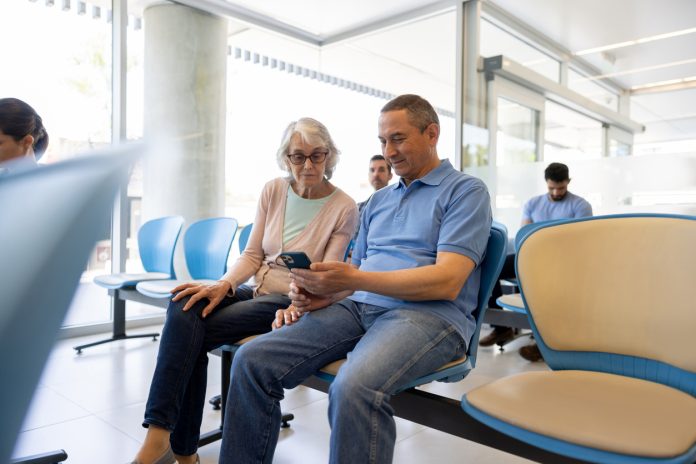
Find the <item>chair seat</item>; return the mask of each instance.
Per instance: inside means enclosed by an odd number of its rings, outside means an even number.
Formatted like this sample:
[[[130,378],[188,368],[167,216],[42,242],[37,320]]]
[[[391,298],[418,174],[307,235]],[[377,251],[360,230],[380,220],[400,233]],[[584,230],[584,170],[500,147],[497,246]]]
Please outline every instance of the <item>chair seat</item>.
[[[321,370],[321,372],[329,375],[336,376],[340,367],[348,360],[344,358],[333,362],[325,366]],[[439,372],[459,365],[467,361],[467,356],[463,356],[442,366],[434,372]],[[245,339],[239,342],[240,344],[249,340]]]
[[[156,280],[140,282],[136,286],[137,291],[149,297],[156,298],[169,298],[172,296],[171,291],[174,288],[182,284],[192,282],[194,283],[207,284],[215,283],[217,281],[204,279],[198,280],[182,280],[169,279],[165,280]]]
[[[493,425],[486,420],[492,418],[513,426],[505,432],[522,440],[528,431],[572,444],[608,452],[653,459],[664,459],[682,455],[693,450],[696,445],[696,398],[684,392],[658,383],[600,372],[560,371],[528,372],[504,378],[470,391],[464,398],[464,408],[480,420]]]
[[[501,307],[515,312],[522,313],[526,313],[525,307],[520,293],[514,293],[503,295],[496,299],[496,303]]]
[[[470,361],[466,355],[442,366],[431,373],[421,377],[417,378],[406,384],[401,386],[397,392],[399,392],[435,381],[448,382],[455,382],[464,378],[472,368]],[[330,382],[337,376],[340,367],[348,360],[344,358],[328,364],[321,369],[317,374],[318,377]]]
[[[155,272],[149,272],[145,273],[120,273],[96,276],[94,279],[94,283],[102,287],[109,289],[117,289],[134,286],[138,283],[143,281],[169,279],[170,275],[171,274]]]

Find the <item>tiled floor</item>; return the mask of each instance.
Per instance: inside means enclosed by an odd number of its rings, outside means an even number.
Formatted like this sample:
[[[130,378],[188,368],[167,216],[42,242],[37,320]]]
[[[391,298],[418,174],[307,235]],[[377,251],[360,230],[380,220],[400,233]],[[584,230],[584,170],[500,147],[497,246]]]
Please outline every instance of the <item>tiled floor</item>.
[[[140,425],[159,343],[143,339],[121,341],[91,348],[78,357],[71,347],[81,342],[99,339],[99,335],[59,341],[52,353],[41,380],[15,449],[14,456],[29,455],[61,448],[67,451],[69,464],[121,464],[130,462],[146,432]],[[325,394],[303,387],[286,392],[282,411],[296,414],[291,427],[281,431],[274,462],[285,464],[318,464],[327,462],[329,429],[326,416],[328,402]],[[443,462],[494,463],[511,463],[528,462],[522,459],[397,418],[397,440],[394,462],[400,464]],[[435,383],[425,387],[429,391],[457,399],[465,392],[478,385],[519,371],[547,369],[544,363],[527,363],[515,351],[529,340],[525,337],[510,344],[503,353],[496,348],[480,348],[477,367],[465,380],[454,384]],[[209,370],[209,396],[219,393],[220,360],[212,355]],[[202,464],[218,463],[219,442],[204,447],[199,451]],[[219,422],[219,413],[207,407],[204,416],[203,431],[213,429]]]

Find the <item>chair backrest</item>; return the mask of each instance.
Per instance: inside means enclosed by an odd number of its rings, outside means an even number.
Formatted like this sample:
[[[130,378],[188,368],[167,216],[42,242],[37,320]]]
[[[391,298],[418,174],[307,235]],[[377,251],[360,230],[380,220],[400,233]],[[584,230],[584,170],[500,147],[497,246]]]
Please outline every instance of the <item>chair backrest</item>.
[[[190,225],[184,236],[184,246],[187,268],[193,279],[207,279],[216,280],[223,276],[226,271],[228,256],[238,226],[236,218],[219,217],[200,220]]]
[[[138,245],[141,261],[146,272],[157,272],[170,274],[171,278],[175,278],[173,260],[175,247],[184,221],[183,217],[179,216],[169,216],[148,221],[140,227],[138,234]]]
[[[583,369],[615,373],[660,382],[696,394],[696,313],[692,296],[688,293],[695,281],[696,271],[696,217],[644,214],[608,216],[558,222],[537,229],[523,239],[517,258],[517,273],[532,327],[545,360],[552,369]]]
[[[138,156],[139,148],[129,146],[110,150],[111,155],[92,155],[46,166],[39,169],[5,176],[0,181],[0,291],[0,377],[3,381],[0,398],[0,462],[9,462],[16,438],[44,366],[91,251],[100,233],[108,222],[115,193],[120,185],[126,186],[128,169]]]
[[[523,225],[518,231],[515,236],[514,243],[515,251],[517,251],[522,240],[533,231],[541,227],[552,223],[559,222],[558,220],[550,220],[546,221],[540,221]]]
[[[239,253],[242,254],[245,249],[250,235],[253,227],[253,222],[244,226],[239,233],[238,240]]]
[[[472,369],[475,366],[479,336],[484,317],[492,291],[499,277],[506,257],[507,239],[507,228],[501,223],[494,221],[492,224],[488,242],[484,259],[481,264],[481,273],[477,307],[473,315],[477,323],[475,331],[469,344],[467,355],[470,361]]]

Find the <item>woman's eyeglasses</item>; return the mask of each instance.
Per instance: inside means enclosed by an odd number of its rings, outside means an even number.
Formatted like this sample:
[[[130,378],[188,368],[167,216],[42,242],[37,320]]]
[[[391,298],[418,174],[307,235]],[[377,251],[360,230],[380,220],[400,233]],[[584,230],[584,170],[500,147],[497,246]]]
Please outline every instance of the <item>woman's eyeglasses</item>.
[[[295,165],[301,165],[305,164],[307,159],[311,160],[312,164],[319,164],[324,162],[329,151],[315,151],[310,155],[306,155],[302,152],[297,152],[288,154],[287,156],[290,162]]]

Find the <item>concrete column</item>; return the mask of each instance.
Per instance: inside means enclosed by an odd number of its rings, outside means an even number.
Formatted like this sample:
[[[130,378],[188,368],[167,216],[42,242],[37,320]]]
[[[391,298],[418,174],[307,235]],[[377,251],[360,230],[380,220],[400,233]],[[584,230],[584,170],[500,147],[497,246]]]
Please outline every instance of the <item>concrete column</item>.
[[[226,41],[227,23],[225,19],[182,5],[166,3],[149,6],[144,13],[145,30],[144,137],[149,146],[150,155],[143,162],[143,221],[166,215],[183,215],[187,225],[200,218],[224,215],[224,159],[227,45]],[[178,252],[176,262],[177,275],[185,276],[182,255]]]
[[[188,224],[196,219],[224,214],[224,158],[226,82],[226,37],[227,23],[225,19],[182,5],[160,4],[145,9],[145,45],[144,134],[153,155],[144,163],[143,196],[143,216],[145,220],[164,215],[183,214]]]

